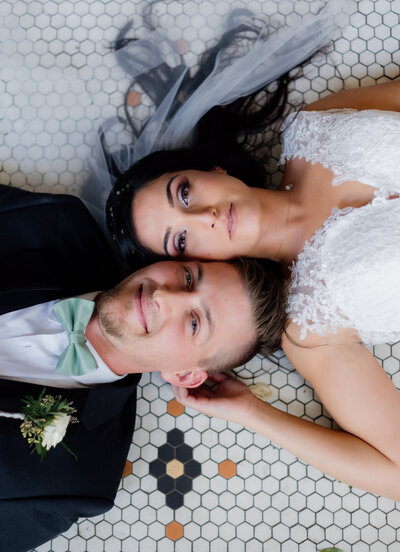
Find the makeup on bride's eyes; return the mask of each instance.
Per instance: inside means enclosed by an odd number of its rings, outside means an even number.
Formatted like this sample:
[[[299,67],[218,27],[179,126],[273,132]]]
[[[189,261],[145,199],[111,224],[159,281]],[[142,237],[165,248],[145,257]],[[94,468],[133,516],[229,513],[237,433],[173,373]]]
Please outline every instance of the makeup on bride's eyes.
[[[186,229],[185,231],[181,231],[176,233],[173,239],[173,243],[175,251],[180,255],[183,255],[185,251],[186,245]]]
[[[186,207],[190,206],[189,205],[190,197],[190,191],[191,189],[189,181],[186,178],[182,183],[178,184],[177,189],[177,198],[180,203]]]
[[[179,175],[174,175],[168,182],[166,188],[166,194],[170,207],[175,207],[173,197],[175,194],[178,204],[179,204],[186,208],[189,207],[190,202],[191,188],[189,181],[185,176]],[[180,256],[184,254],[186,248],[187,236],[187,232],[185,229],[184,231],[180,231],[175,234],[172,239],[172,244],[176,255]],[[168,252],[168,244],[172,228],[170,225],[166,231],[164,238],[164,250],[167,256],[170,256]],[[175,193],[173,193],[172,185],[176,185]]]

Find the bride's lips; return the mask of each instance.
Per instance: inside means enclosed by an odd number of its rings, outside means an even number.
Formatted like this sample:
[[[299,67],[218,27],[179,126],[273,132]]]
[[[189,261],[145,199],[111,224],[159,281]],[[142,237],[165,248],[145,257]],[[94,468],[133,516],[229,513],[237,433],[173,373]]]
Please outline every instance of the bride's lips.
[[[143,284],[141,284],[138,289],[135,299],[136,307],[137,312],[140,323],[143,327],[146,333],[148,333],[147,323],[145,313],[145,299],[143,289]]]
[[[237,216],[235,208],[233,204],[231,202],[230,207],[228,213],[228,233],[231,240],[236,230],[237,224]]]

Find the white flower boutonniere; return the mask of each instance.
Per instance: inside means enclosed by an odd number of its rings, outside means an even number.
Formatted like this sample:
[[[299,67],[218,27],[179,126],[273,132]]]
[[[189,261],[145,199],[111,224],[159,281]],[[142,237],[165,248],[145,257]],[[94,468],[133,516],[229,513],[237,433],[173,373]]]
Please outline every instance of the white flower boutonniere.
[[[54,447],[63,440],[69,423],[71,418],[71,416],[65,413],[57,413],[54,417],[53,421],[49,424],[44,427],[42,434],[42,446],[46,448],[47,451]]]
[[[62,442],[67,430],[69,423],[75,423],[79,421],[72,416],[76,411],[70,403],[60,397],[55,397],[49,394],[45,394],[46,391],[44,387],[39,397],[35,399],[30,395],[21,400],[24,404],[22,409],[22,413],[13,413],[0,411],[0,415],[6,417],[21,419],[23,420],[20,429],[23,436],[28,442],[31,448],[37,452],[42,460],[50,449],[60,443],[76,460],[77,457],[66,444]]]

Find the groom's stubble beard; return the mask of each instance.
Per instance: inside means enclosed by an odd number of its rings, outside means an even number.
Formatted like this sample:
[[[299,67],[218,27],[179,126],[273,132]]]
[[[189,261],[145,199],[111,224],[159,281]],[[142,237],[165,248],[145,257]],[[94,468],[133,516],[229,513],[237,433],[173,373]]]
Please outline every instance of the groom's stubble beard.
[[[119,291],[117,287],[107,291],[102,294],[97,302],[96,307],[97,307],[100,325],[104,332],[109,336],[119,341],[123,339],[123,334],[121,328],[121,324],[115,319],[110,311],[110,307],[112,307],[112,303],[118,299]]]

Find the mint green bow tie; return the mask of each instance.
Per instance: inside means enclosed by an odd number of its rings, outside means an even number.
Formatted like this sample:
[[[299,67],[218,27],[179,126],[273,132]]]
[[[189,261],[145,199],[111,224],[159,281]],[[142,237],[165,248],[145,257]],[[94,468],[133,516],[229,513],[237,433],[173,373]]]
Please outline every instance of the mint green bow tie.
[[[84,299],[71,298],[60,301],[53,306],[53,311],[59,321],[68,332],[69,344],[62,354],[57,363],[55,371],[56,373],[72,376],[80,376],[92,372],[98,368],[96,361],[94,357],[86,345],[85,330],[94,310],[95,302]]]

